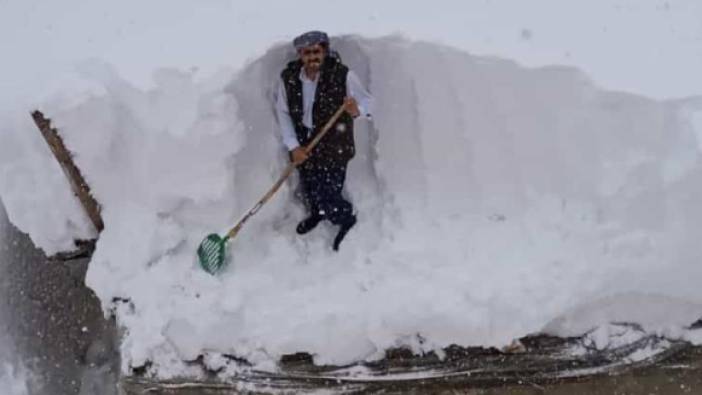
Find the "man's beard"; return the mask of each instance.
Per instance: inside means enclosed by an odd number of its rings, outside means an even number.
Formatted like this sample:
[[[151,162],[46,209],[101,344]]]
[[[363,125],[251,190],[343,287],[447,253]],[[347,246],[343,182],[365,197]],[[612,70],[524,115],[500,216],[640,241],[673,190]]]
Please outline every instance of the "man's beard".
[[[310,61],[306,63],[305,68],[308,70],[313,71],[317,71],[320,69],[321,65],[321,60],[313,60],[315,61]]]

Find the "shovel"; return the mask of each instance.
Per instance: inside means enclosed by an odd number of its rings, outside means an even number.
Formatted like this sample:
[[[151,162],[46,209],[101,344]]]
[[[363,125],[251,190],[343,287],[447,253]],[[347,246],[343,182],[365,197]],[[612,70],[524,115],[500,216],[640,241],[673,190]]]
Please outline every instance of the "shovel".
[[[227,265],[226,254],[226,245],[228,241],[236,236],[248,219],[258,212],[261,208],[275,193],[292,173],[296,165],[291,162],[277,181],[272,187],[227,234],[221,237],[217,234],[210,234],[203,240],[198,248],[197,253],[200,266],[207,272],[213,275],[222,270]],[[339,108],[310,143],[304,147],[304,152],[309,155],[312,150],[328,131],[337,120],[345,111],[344,104]]]

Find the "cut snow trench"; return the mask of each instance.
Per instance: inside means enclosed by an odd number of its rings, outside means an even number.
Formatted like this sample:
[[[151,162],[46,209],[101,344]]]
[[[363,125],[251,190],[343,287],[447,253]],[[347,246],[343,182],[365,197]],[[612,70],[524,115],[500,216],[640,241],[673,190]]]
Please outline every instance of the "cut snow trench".
[[[157,373],[165,377],[188,371],[179,361],[195,359],[202,352],[235,354],[266,369],[281,355],[302,351],[312,352],[317,363],[339,364],[382,357],[385,348],[406,345],[420,352],[450,345],[502,345],[538,329],[576,306],[605,297],[639,290],[702,304],[697,225],[702,219],[699,154],[695,131],[682,110],[694,107],[694,101],[659,102],[631,95],[600,90],[575,69],[560,67],[525,69],[510,61],[477,57],[445,47],[390,38],[370,40],[343,36],[332,43],[377,99],[374,122],[357,121],[356,137],[358,153],[349,168],[347,191],[359,212],[359,221],[338,255],[329,250],[333,227],[325,225],[304,238],[294,235],[295,223],[305,215],[295,196],[295,176],[229,246],[234,256],[228,271],[215,278],[201,272],[194,261],[194,250],[206,233],[228,229],[272,184],[287,164],[271,105],[277,75],[293,54],[288,46],[276,47],[235,75],[225,72],[199,82],[192,74],[170,70],[158,71],[154,89],[142,92],[121,80],[107,67],[93,62],[83,68],[105,91],[69,106],[62,102],[46,103],[45,112],[52,116],[103,207],[106,230],[102,233],[86,279],[108,309],[115,308],[127,332],[122,348],[125,369],[152,360]],[[24,121],[0,139],[0,190],[12,221],[49,253],[66,247],[73,237],[88,235],[90,227],[35,132]],[[702,309],[691,307],[663,324],[696,321]],[[549,326],[554,332],[580,326],[573,323]],[[114,297],[130,299],[131,305],[113,304]]]

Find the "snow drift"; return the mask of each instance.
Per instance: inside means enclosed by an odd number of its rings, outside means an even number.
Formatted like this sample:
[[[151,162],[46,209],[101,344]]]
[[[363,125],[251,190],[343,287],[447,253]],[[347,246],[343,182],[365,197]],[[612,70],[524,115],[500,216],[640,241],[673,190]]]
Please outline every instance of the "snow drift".
[[[232,259],[228,270],[216,278],[202,272],[196,264],[194,251],[205,234],[228,229],[269,188],[287,164],[271,105],[278,72],[293,54],[287,45],[278,45],[237,73],[226,71],[204,79],[188,71],[158,70],[151,90],[138,90],[98,61],[84,64],[79,71],[97,85],[90,94],[46,103],[44,109],[58,127],[102,207],[105,226],[89,269],[87,283],[127,329],[122,346],[124,369],[154,361],[154,372],[164,377],[185,373],[183,362],[203,355],[231,354],[272,370],[279,355],[301,351],[313,353],[316,362],[338,364],[381,357],[385,348],[405,345],[422,352],[450,345],[500,345],[549,325],[549,331],[565,334],[614,320],[632,308],[645,318],[650,300],[680,301],[680,310],[654,308],[651,329],[682,328],[702,315],[702,273],[699,224],[701,220],[700,100],[661,101],[599,89],[577,70],[565,67],[525,68],[507,60],[478,57],[446,47],[392,37],[372,40],[342,36],[331,43],[377,98],[374,122],[357,121],[356,137],[358,152],[349,169],[347,190],[360,219],[337,255],[328,247],[335,229],[326,225],[301,238],[293,230],[305,212],[295,196],[297,181],[292,178],[230,245]],[[28,116],[0,135],[0,194],[12,221],[49,253],[72,247],[72,239],[90,237],[93,231]],[[625,294],[622,304],[600,315],[566,315],[577,306]],[[644,299],[625,297],[634,291],[654,295]],[[208,363],[223,363],[214,356]]]

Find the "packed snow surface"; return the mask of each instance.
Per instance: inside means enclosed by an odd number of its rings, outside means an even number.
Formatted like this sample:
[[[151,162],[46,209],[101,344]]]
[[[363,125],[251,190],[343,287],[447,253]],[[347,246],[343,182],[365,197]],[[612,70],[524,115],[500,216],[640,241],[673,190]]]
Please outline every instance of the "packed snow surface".
[[[286,61],[295,57],[288,45],[276,46],[241,70],[223,71],[205,79],[191,71],[164,69],[154,72],[154,86],[144,91],[121,78],[109,65],[97,61],[85,62],[79,69],[94,88],[82,96],[56,98],[42,106],[63,137],[101,205],[106,227],[100,237],[85,281],[127,329],[122,346],[124,367],[143,365],[149,359],[163,377],[183,373],[182,360],[193,360],[200,354],[232,354],[269,369],[280,355],[302,351],[312,352],[317,363],[341,364],[382,357],[385,348],[406,345],[419,352],[452,345],[504,345],[521,336],[546,328],[555,334],[582,333],[597,325],[631,316],[660,328],[672,326],[682,331],[702,314],[699,226],[702,221],[702,168],[700,161],[702,106],[697,98],[664,102],[600,89],[578,70],[567,67],[524,68],[508,60],[475,56],[449,47],[391,37],[369,39],[347,36],[334,38],[333,45],[376,98],[374,121],[356,121],[357,156],[349,166],[347,191],[360,219],[337,254],[329,248],[336,229],[327,223],[302,238],[294,233],[295,224],[306,215],[295,193],[298,180],[294,176],[229,245],[230,265],[217,277],[200,270],[194,252],[206,233],[224,233],[267,191],[287,165],[272,106],[277,76]],[[71,248],[73,240],[96,236],[44,142],[26,116],[0,137],[0,194],[12,221],[49,254]],[[567,313],[597,300],[609,307],[603,315]],[[631,298],[633,292],[646,292],[647,298]],[[662,309],[668,302],[678,308]]]

